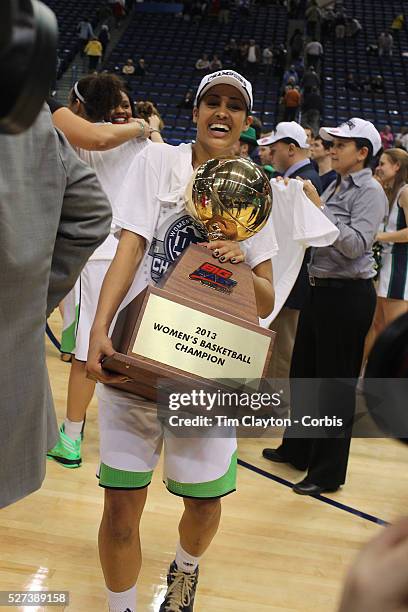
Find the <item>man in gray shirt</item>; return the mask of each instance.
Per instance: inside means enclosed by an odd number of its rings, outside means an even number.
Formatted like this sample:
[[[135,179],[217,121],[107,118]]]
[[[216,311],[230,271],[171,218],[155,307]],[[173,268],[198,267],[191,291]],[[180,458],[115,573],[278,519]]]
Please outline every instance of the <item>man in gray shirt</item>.
[[[310,293],[300,314],[290,373],[296,372],[296,377],[321,379],[318,396],[318,417],[329,419],[335,417],[343,421],[344,427],[321,430],[320,438],[302,438],[298,428],[296,434],[300,437],[289,437],[295,432],[287,431],[279,449],[264,449],[264,456],[273,461],[290,463],[299,470],[308,470],[306,478],[293,487],[298,494],[313,495],[336,490],[345,482],[349,451],[351,430],[355,407],[355,383],[360,371],[366,334],[370,328],[376,305],[376,295],[372,280],[375,274],[373,257],[371,251],[375,236],[388,208],[387,198],[380,184],[373,177],[370,167],[371,159],[381,150],[381,139],[379,133],[371,123],[354,117],[337,128],[322,128],[319,136],[332,142],[332,166],[339,176],[324,192],[321,200],[309,182],[304,185],[306,193],[339,230],[339,236],[333,246],[313,248],[309,268]],[[302,388],[294,379],[291,389],[292,420],[299,420],[313,408],[305,405],[305,396]],[[352,379],[349,384],[339,383],[338,378]]]
[[[16,136],[0,135],[0,309],[1,369],[0,420],[0,508],[12,503],[38,489],[45,476],[46,453],[57,441],[57,427],[46,367],[44,337],[46,318],[73,286],[82,268],[92,253],[105,239],[110,231],[111,207],[93,171],[79,159],[62,134],[54,129],[49,108],[45,104],[34,125],[24,133]]]

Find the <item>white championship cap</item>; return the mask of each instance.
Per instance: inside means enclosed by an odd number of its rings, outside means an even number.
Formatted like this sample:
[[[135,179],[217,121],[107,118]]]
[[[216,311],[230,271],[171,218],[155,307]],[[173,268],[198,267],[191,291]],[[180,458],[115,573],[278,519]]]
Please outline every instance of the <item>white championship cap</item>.
[[[380,135],[376,128],[371,122],[358,118],[352,118],[339,126],[334,128],[328,127],[323,127],[320,129],[319,134],[323,140],[333,141],[335,137],[342,138],[351,138],[349,139],[362,138],[367,140],[372,144],[373,150],[373,154],[376,155],[382,147],[382,143]]]
[[[232,70],[222,70],[206,75],[201,81],[198,87],[194,104],[197,106],[202,96],[212,87],[219,84],[225,84],[233,86],[241,92],[247,105],[248,111],[252,111],[253,102],[252,87],[251,83],[238,73]]]
[[[270,135],[258,140],[258,145],[263,146],[269,145],[284,139],[289,138],[297,143],[298,146],[303,149],[309,149],[309,145],[307,142],[307,136],[302,126],[294,121],[289,122],[282,122],[277,125],[275,130]]]

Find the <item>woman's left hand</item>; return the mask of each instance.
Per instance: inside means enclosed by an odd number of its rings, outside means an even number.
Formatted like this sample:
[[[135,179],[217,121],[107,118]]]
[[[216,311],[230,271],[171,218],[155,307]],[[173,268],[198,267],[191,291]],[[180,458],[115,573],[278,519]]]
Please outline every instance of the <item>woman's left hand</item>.
[[[295,178],[303,183],[303,189],[305,194],[312,202],[316,207],[321,208],[324,206],[319,195],[314,185],[310,180],[306,180],[298,176]]]
[[[387,237],[385,232],[380,232],[376,234],[375,241],[379,242],[383,242],[387,241]]]
[[[221,240],[215,240],[217,241],[212,241],[204,245],[207,248],[212,251],[213,257],[217,258],[221,264],[229,261],[234,264],[239,263],[245,261],[245,255],[242,251],[239,243],[235,241]]]

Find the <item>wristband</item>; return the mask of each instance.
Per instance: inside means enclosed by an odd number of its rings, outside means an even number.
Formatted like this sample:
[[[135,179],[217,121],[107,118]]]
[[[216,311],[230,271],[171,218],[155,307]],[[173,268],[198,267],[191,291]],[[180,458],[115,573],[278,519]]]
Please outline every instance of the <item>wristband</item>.
[[[159,133],[159,134],[161,133],[160,130],[156,129],[152,129],[151,128],[150,133]]]

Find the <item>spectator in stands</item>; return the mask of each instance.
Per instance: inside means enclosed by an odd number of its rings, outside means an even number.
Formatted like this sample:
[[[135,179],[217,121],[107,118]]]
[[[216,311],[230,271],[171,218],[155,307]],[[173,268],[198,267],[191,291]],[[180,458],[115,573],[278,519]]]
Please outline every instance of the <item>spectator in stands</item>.
[[[183,7],[182,14],[183,20],[187,22],[191,20],[192,14],[192,0],[183,0]]]
[[[388,32],[389,33],[382,32],[379,37],[378,42],[378,51],[380,57],[384,56],[385,57],[392,57],[393,49],[393,45],[394,43],[392,34]]]
[[[307,32],[310,37],[314,40],[318,34],[318,29],[320,25],[321,19],[321,11],[318,5],[317,0],[312,0],[309,2],[309,6],[306,10],[305,14],[306,18]]]
[[[293,82],[289,81],[288,85],[286,88],[285,93],[283,97],[284,115],[284,121],[295,121],[299,110],[301,100],[301,96],[299,90]]]
[[[304,74],[305,67],[304,63],[304,59],[301,55],[293,64],[297,73],[299,77],[299,78],[300,83],[302,79]]]
[[[138,60],[137,66],[135,68],[135,76],[144,77],[147,71],[147,66],[145,61],[143,57]]]
[[[361,85],[359,89],[365,93],[372,93],[371,84],[371,80],[369,76],[367,75],[363,77],[362,77],[360,81]]]
[[[322,12],[321,29],[321,38],[331,37],[335,30],[336,22],[336,15],[333,9],[326,9]]]
[[[101,30],[98,37],[99,40],[102,45],[102,61],[104,60],[106,53],[107,47],[109,43],[110,39],[110,34],[108,25],[104,24],[103,24],[101,28]]]
[[[261,60],[261,53],[259,45],[257,45],[254,39],[250,39],[246,59],[246,64],[247,70],[250,75],[257,74],[259,69],[259,67]]]
[[[237,6],[239,11],[239,15],[241,19],[246,19],[251,16],[250,15],[250,0],[237,0]]]
[[[346,21],[346,36],[350,38],[356,37],[362,29],[361,23],[355,18],[347,18]]]
[[[337,39],[344,39],[346,34],[346,16],[344,12],[345,11],[339,11],[336,13],[335,26],[335,34]]]
[[[310,92],[304,94],[303,99],[302,108],[302,112],[303,120],[312,128],[315,133],[317,133],[320,126],[320,118],[323,111],[323,101],[319,90],[315,87],[313,87]]]
[[[212,60],[210,64],[210,72],[215,72],[222,69],[223,66],[221,61],[218,56],[219,55],[214,54]]]
[[[113,18],[114,16],[116,28],[120,28],[121,22],[125,16],[125,0],[108,0],[109,5],[110,4],[112,12]]]
[[[122,68],[122,74],[126,76],[126,77],[135,75],[135,68],[134,64],[133,59],[129,58],[130,59],[127,59],[126,63]]]
[[[248,54],[249,42],[246,40],[242,40],[239,42],[238,67],[245,68],[247,55]]]
[[[262,55],[262,63],[265,68],[265,74],[267,75],[270,73],[273,62],[273,51],[272,46],[269,46],[264,48]]]
[[[282,79],[285,70],[286,64],[287,54],[287,50],[284,44],[282,42],[274,51],[274,61],[275,73],[278,79]]]
[[[386,125],[382,131],[380,133],[382,144],[383,149],[386,150],[393,147],[394,141],[394,136],[390,125]]]
[[[207,9],[208,7],[206,3],[204,3],[200,0],[195,0],[192,5],[192,16],[193,22],[197,23],[201,21],[204,13]]]
[[[403,148],[408,151],[408,127],[404,127],[403,129],[402,127],[401,133],[399,139]]]
[[[357,84],[354,78],[354,74],[349,72],[346,77],[345,83],[345,87],[348,91],[353,92],[357,92],[361,89],[359,84]]]
[[[384,80],[382,76],[380,75],[375,75],[371,80],[371,88],[372,92],[377,93],[384,93]]]
[[[238,66],[239,62],[239,54],[240,54],[238,45],[235,38],[231,38],[224,48],[224,57],[227,63],[234,68]]]
[[[194,95],[193,90],[189,89],[186,93],[183,100],[178,104],[178,107],[181,108],[192,109],[194,105]]]
[[[403,29],[404,23],[404,15],[401,13],[395,17],[391,25],[391,30],[393,34],[397,34],[397,36],[402,29]]]
[[[302,4],[301,0],[287,0],[288,16],[291,19],[295,19],[299,18],[301,9],[301,4]]]
[[[84,52],[87,56],[89,61],[89,72],[92,72],[96,70],[99,62],[102,56],[102,45],[98,39],[94,35],[84,48]]]
[[[368,56],[378,56],[379,52],[378,45],[374,44],[370,44],[366,46],[366,52]]]
[[[84,50],[89,40],[95,36],[93,30],[92,25],[88,17],[86,17],[82,20],[81,20],[77,26],[78,42],[78,46],[81,52],[81,55],[84,55]]]
[[[219,5],[218,22],[221,24],[225,24],[226,26],[229,22],[230,20],[230,10],[231,0],[219,0]]]
[[[318,40],[313,40],[307,44],[305,48],[306,60],[306,67],[313,66],[318,70],[320,63],[321,59],[323,56],[324,52],[322,44]]]
[[[208,57],[208,56],[205,52],[197,61],[195,65],[196,70],[200,71],[205,72],[209,71],[210,67],[210,63]]]
[[[303,89],[304,93],[305,94],[309,93],[313,87],[320,88],[320,79],[315,70],[314,66],[310,66],[310,68],[305,71],[301,84]]]
[[[291,61],[298,59],[302,53],[304,44],[304,38],[300,29],[296,28],[290,39],[289,44],[291,56]]]
[[[294,65],[291,65],[288,70],[286,70],[283,76],[283,85],[284,87],[288,85],[290,80],[292,84],[298,85],[299,81],[299,77]]]
[[[337,174],[332,168],[331,152],[332,146],[332,142],[324,140],[319,135],[314,138],[311,147],[311,159],[317,163],[320,178],[322,186],[322,193],[326,190],[328,186],[336,180]]]

